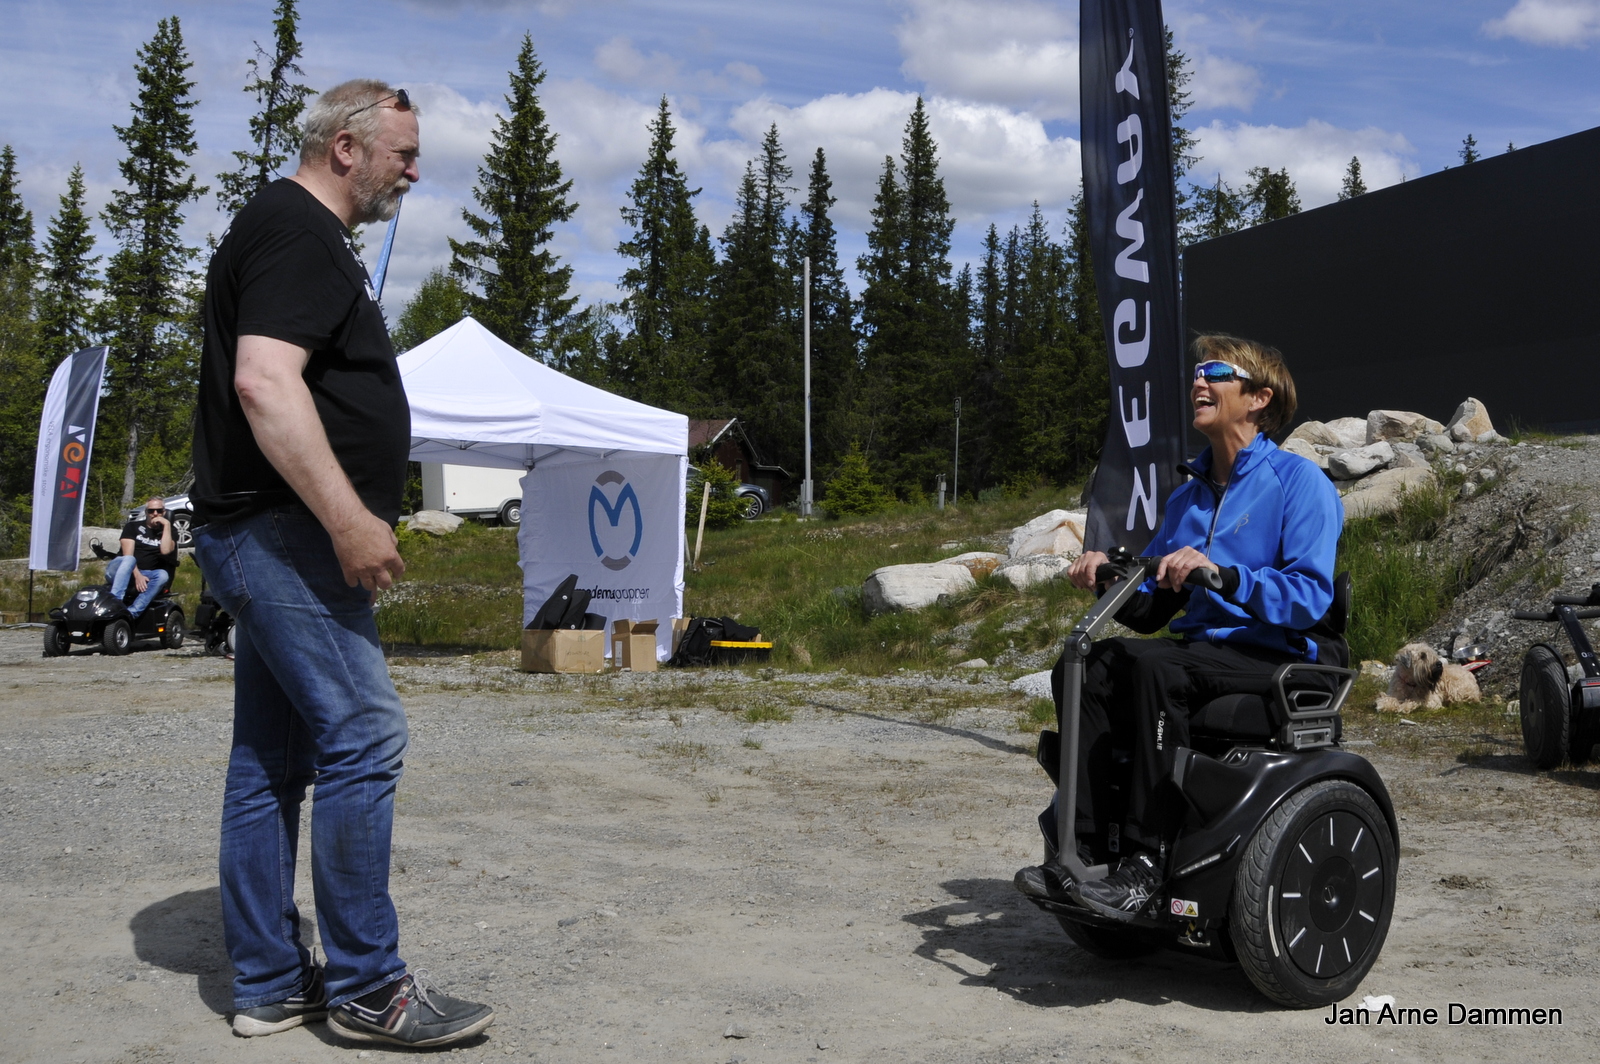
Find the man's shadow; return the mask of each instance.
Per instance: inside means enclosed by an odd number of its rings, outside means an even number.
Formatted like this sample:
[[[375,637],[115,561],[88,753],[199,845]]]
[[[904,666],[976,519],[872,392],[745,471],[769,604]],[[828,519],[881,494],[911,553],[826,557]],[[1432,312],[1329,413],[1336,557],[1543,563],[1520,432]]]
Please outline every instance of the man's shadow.
[[[177,973],[197,975],[199,996],[206,1007],[220,1016],[232,1010],[232,968],[224,943],[219,887],[214,887],[185,892],[151,904],[137,913],[130,922],[136,957],[154,966]]]
[[[942,887],[957,900],[904,915],[902,919],[922,929],[923,941],[913,952],[959,976],[959,985],[998,990],[1025,1004],[1043,1008],[1078,1007],[1119,999],[1152,1005],[1177,1000],[1201,1009],[1225,1012],[1260,1012],[1275,1009],[1253,988],[1240,968],[1198,955],[1188,957],[1163,948],[1134,960],[1104,960],[1074,946],[1055,918],[1022,898],[1009,880],[965,879],[943,882]]]

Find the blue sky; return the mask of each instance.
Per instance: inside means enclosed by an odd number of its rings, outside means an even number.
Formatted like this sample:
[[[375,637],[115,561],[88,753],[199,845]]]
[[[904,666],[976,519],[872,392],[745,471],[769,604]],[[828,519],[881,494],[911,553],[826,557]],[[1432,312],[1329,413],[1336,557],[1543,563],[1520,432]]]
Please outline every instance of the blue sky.
[[[423,178],[404,207],[386,303],[397,309],[429,268],[448,260],[446,237],[465,235],[461,217],[523,32],[530,32],[549,76],[544,97],[580,210],[556,238],[585,300],[610,297],[623,265],[613,249],[627,235],[617,210],[648,144],[645,125],[663,92],[680,126],[679,153],[714,235],[726,224],[737,177],[767,126],[776,122],[801,186],[813,152],[824,146],[834,179],[842,258],[859,254],[883,155],[895,152],[915,94],[926,96],[957,223],[957,261],[973,260],[987,224],[1017,224],[1037,199],[1056,228],[1078,183],[1077,4],[1013,0],[815,0],[805,4],[742,0],[319,0],[302,4],[305,81],[322,88],[352,76],[379,76],[411,88],[422,106]],[[1358,154],[1373,188],[1454,164],[1463,136],[1472,132],[1484,153],[1540,142],[1600,124],[1600,0],[1339,0],[1173,0],[1164,9],[1196,71],[1189,124],[1200,135],[1199,177],[1218,173],[1237,186],[1251,165],[1288,166],[1307,207],[1330,201],[1349,157]],[[16,148],[25,196],[41,236],[74,161],[84,164],[93,207],[102,206],[116,184],[120,147],[111,125],[127,121],[135,51],[165,14],[180,16],[196,79],[197,172],[211,182],[243,144],[252,102],[242,91],[253,41],[270,42],[272,0],[0,2],[0,88],[9,104],[0,115],[0,141]],[[227,224],[210,196],[190,210],[189,237],[196,244]]]

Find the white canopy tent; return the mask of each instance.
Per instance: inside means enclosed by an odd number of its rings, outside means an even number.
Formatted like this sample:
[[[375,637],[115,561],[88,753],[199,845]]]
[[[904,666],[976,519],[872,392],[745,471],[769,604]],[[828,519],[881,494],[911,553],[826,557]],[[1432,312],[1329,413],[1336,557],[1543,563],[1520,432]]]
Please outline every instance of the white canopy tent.
[[[629,400],[568,377],[509,346],[469,317],[398,357],[411,412],[412,461],[525,469],[518,555],[524,572],[524,625],[568,574],[579,574],[578,586],[592,592],[591,610],[613,619],[659,620],[658,657],[670,653],[671,619],[682,615],[688,417]]]

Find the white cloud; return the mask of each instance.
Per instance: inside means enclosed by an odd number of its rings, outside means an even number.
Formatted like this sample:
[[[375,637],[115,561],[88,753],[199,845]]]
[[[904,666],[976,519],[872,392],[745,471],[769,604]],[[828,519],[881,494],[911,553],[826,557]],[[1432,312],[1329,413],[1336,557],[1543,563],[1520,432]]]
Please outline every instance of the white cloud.
[[[605,74],[623,83],[667,86],[677,83],[680,71],[679,62],[662,52],[656,50],[647,56],[637,50],[628,37],[617,36],[608,40],[596,48],[594,59],[596,66]]]
[[[1583,47],[1589,40],[1600,39],[1600,0],[1519,0],[1504,16],[1484,23],[1482,29],[1490,38],[1512,37],[1530,44],[1563,47]]]
[[[422,111],[419,121],[421,151],[419,165],[424,184],[470,185],[474,182],[477,170],[490,144],[492,132],[501,113],[500,100],[472,102],[451,87],[437,84],[419,84],[412,90]]]
[[[1037,199],[1047,211],[1059,213],[1077,189],[1080,171],[1077,140],[1050,137],[1039,118],[992,104],[971,103],[936,97],[927,101],[930,131],[938,145],[939,167],[955,218],[964,226],[980,224],[990,216],[1016,214]],[[898,165],[904,127],[917,99],[914,94],[879,88],[860,94],[832,94],[791,109],[764,97],[740,106],[728,123],[748,139],[734,150],[741,161],[753,154],[756,140],[775,122],[801,187],[817,146],[824,148],[839,204],[835,209],[837,223],[863,230],[870,222],[870,213],[885,155],[894,156]]]
[[[1197,50],[1192,56],[1193,78],[1189,85],[1193,108],[1200,110],[1228,107],[1249,111],[1262,87],[1261,74],[1253,67],[1228,58]]]
[[[895,29],[904,58],[902,73],[923,83],[935,94],[1025,109],[1047,119],[1077,117],[1079,53],[1076,20],[1064,6],[1021,0],[909,0],[907,17]]]
[[[1315,118],[1296,128],[1214,122],[1195,131],[1202,160],[1190,173],[1190,179],[1202,184],[1218,173],[1236,189],[1243,185],[1250,167],[1287,168],[1306,209],[1335,201],[1351,157],[1360,157],[1364,181],[1370,189],[1391,185],[1416,172],[1404,159],[1414,150],[1403,135],[1371,127],[1355,130],[1339,128]]]

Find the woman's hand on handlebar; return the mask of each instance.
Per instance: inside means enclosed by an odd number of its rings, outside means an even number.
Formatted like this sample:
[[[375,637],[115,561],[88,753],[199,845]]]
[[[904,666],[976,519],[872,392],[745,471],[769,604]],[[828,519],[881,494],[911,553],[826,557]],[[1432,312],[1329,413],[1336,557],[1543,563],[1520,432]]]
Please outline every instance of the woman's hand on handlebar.
[[[1162,558],[1155,574],[1155,579],[1160,587],[1175,590],[1181,589],[1190,573],[1198,568],[1208,568],[1218,572],[1219,568],[1201,552],[1190,547],[1185,547]]]
[[[1076,587],[1083,589],[1092,589],[1096,583],[1096,573],[1101,566],[1108,564],[1109,558],[1104,552],[1090,551],[1082,554],[1074,561],[1067,571],[1068,580]]]

